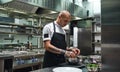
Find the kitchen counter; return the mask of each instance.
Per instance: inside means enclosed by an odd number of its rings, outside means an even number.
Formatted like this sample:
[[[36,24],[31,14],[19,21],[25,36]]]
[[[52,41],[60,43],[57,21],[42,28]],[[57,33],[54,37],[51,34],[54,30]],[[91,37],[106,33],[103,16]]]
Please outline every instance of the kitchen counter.
[[[5,54],[0,54],[0,60],[3,59],[8,59],[13,58],[11,59],[15,58],[11,55]]]
[[[3,69],[5,62],[4,64],[4,59],[6,63],[6,59],[8,61],[10,58],[12,62],[12,69],[15,70],[27,68],[31,68],[29,69],[34,70],[34,67],[36,69],[37,68],[41,68],[42,63],[43,61],[42,62],[44,54],[42,53],[37,53],[33,51],[27,52],[29,51],[2,51],[2,53],[0,53],[0,68],[1,66],[0,70],[2,68]]]
[[[16,71],[26,69],[27,72],[27,69],[25,68],[29,68],[29,70],[31,70],[40,69],[43,61],[42,62],[44,54],[40,53],[33,52],[23,51],[2,51],[4,52],[0,53],[0,72],[4,72],[4,65],[7,69],[8,64],[7,66],[8,63],[12,65],[9,65],[12,70],[18,72]]]
[[[41,67],[44,54],[31,53],[29,54],[24,54],[14,55],[13,68],[14,70],[18,69],[27,68],[28,67],[33,68],[35,66],[39,66],[40,69]]]

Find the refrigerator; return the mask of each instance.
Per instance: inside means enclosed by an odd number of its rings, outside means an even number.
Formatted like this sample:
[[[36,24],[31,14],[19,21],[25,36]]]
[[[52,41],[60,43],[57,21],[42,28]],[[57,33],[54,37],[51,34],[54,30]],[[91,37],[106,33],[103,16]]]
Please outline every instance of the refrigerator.
[[[77,41],[78,47],[80,50],[80,55],[81,55],[85,56],[90,55],[94,53],[94,48],[92,46],[92,35],[91,28],[78,28],[78,32],[77,35],[78,33],[78,37]]]
[[[102,48],[101,46],[102,62],[102,72],[120,72],[120,0],[101,0],[101,25],[102,23],[101,30],[101,42],[102,44],[101,43]]]

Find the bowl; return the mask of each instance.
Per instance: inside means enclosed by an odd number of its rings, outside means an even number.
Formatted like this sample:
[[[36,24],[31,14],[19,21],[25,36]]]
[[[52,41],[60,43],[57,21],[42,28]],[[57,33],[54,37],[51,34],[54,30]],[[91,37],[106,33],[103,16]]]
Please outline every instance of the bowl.
[[[67,61],[68,63],[74,65],[74,64],[78,64],[79,62],[79,58],[77,57],[75,58],[68,58]]]

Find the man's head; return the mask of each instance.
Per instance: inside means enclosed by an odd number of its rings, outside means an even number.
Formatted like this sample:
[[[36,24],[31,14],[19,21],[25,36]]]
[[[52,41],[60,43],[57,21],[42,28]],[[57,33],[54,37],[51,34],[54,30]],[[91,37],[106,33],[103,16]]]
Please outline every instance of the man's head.
[[[61,11],[58,16],[56,22],[62,27],[66,26],[70,21],[71,20],[71,16],[69,12],[67,11]]]

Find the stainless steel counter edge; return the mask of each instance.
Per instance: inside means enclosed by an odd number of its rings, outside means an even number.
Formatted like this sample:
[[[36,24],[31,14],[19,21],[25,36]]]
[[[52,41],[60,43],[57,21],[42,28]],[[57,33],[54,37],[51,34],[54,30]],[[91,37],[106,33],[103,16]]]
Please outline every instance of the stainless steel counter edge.
[[[43,54],[23,54],[21,55],[14,55],[14,60],[16,58],[20,58],[25,59],[33,56],[38,57],[43,57],[45,55]]]
[[[14,57],[14,56],[7,54],[0,54],[0,59],[13,59]]]

